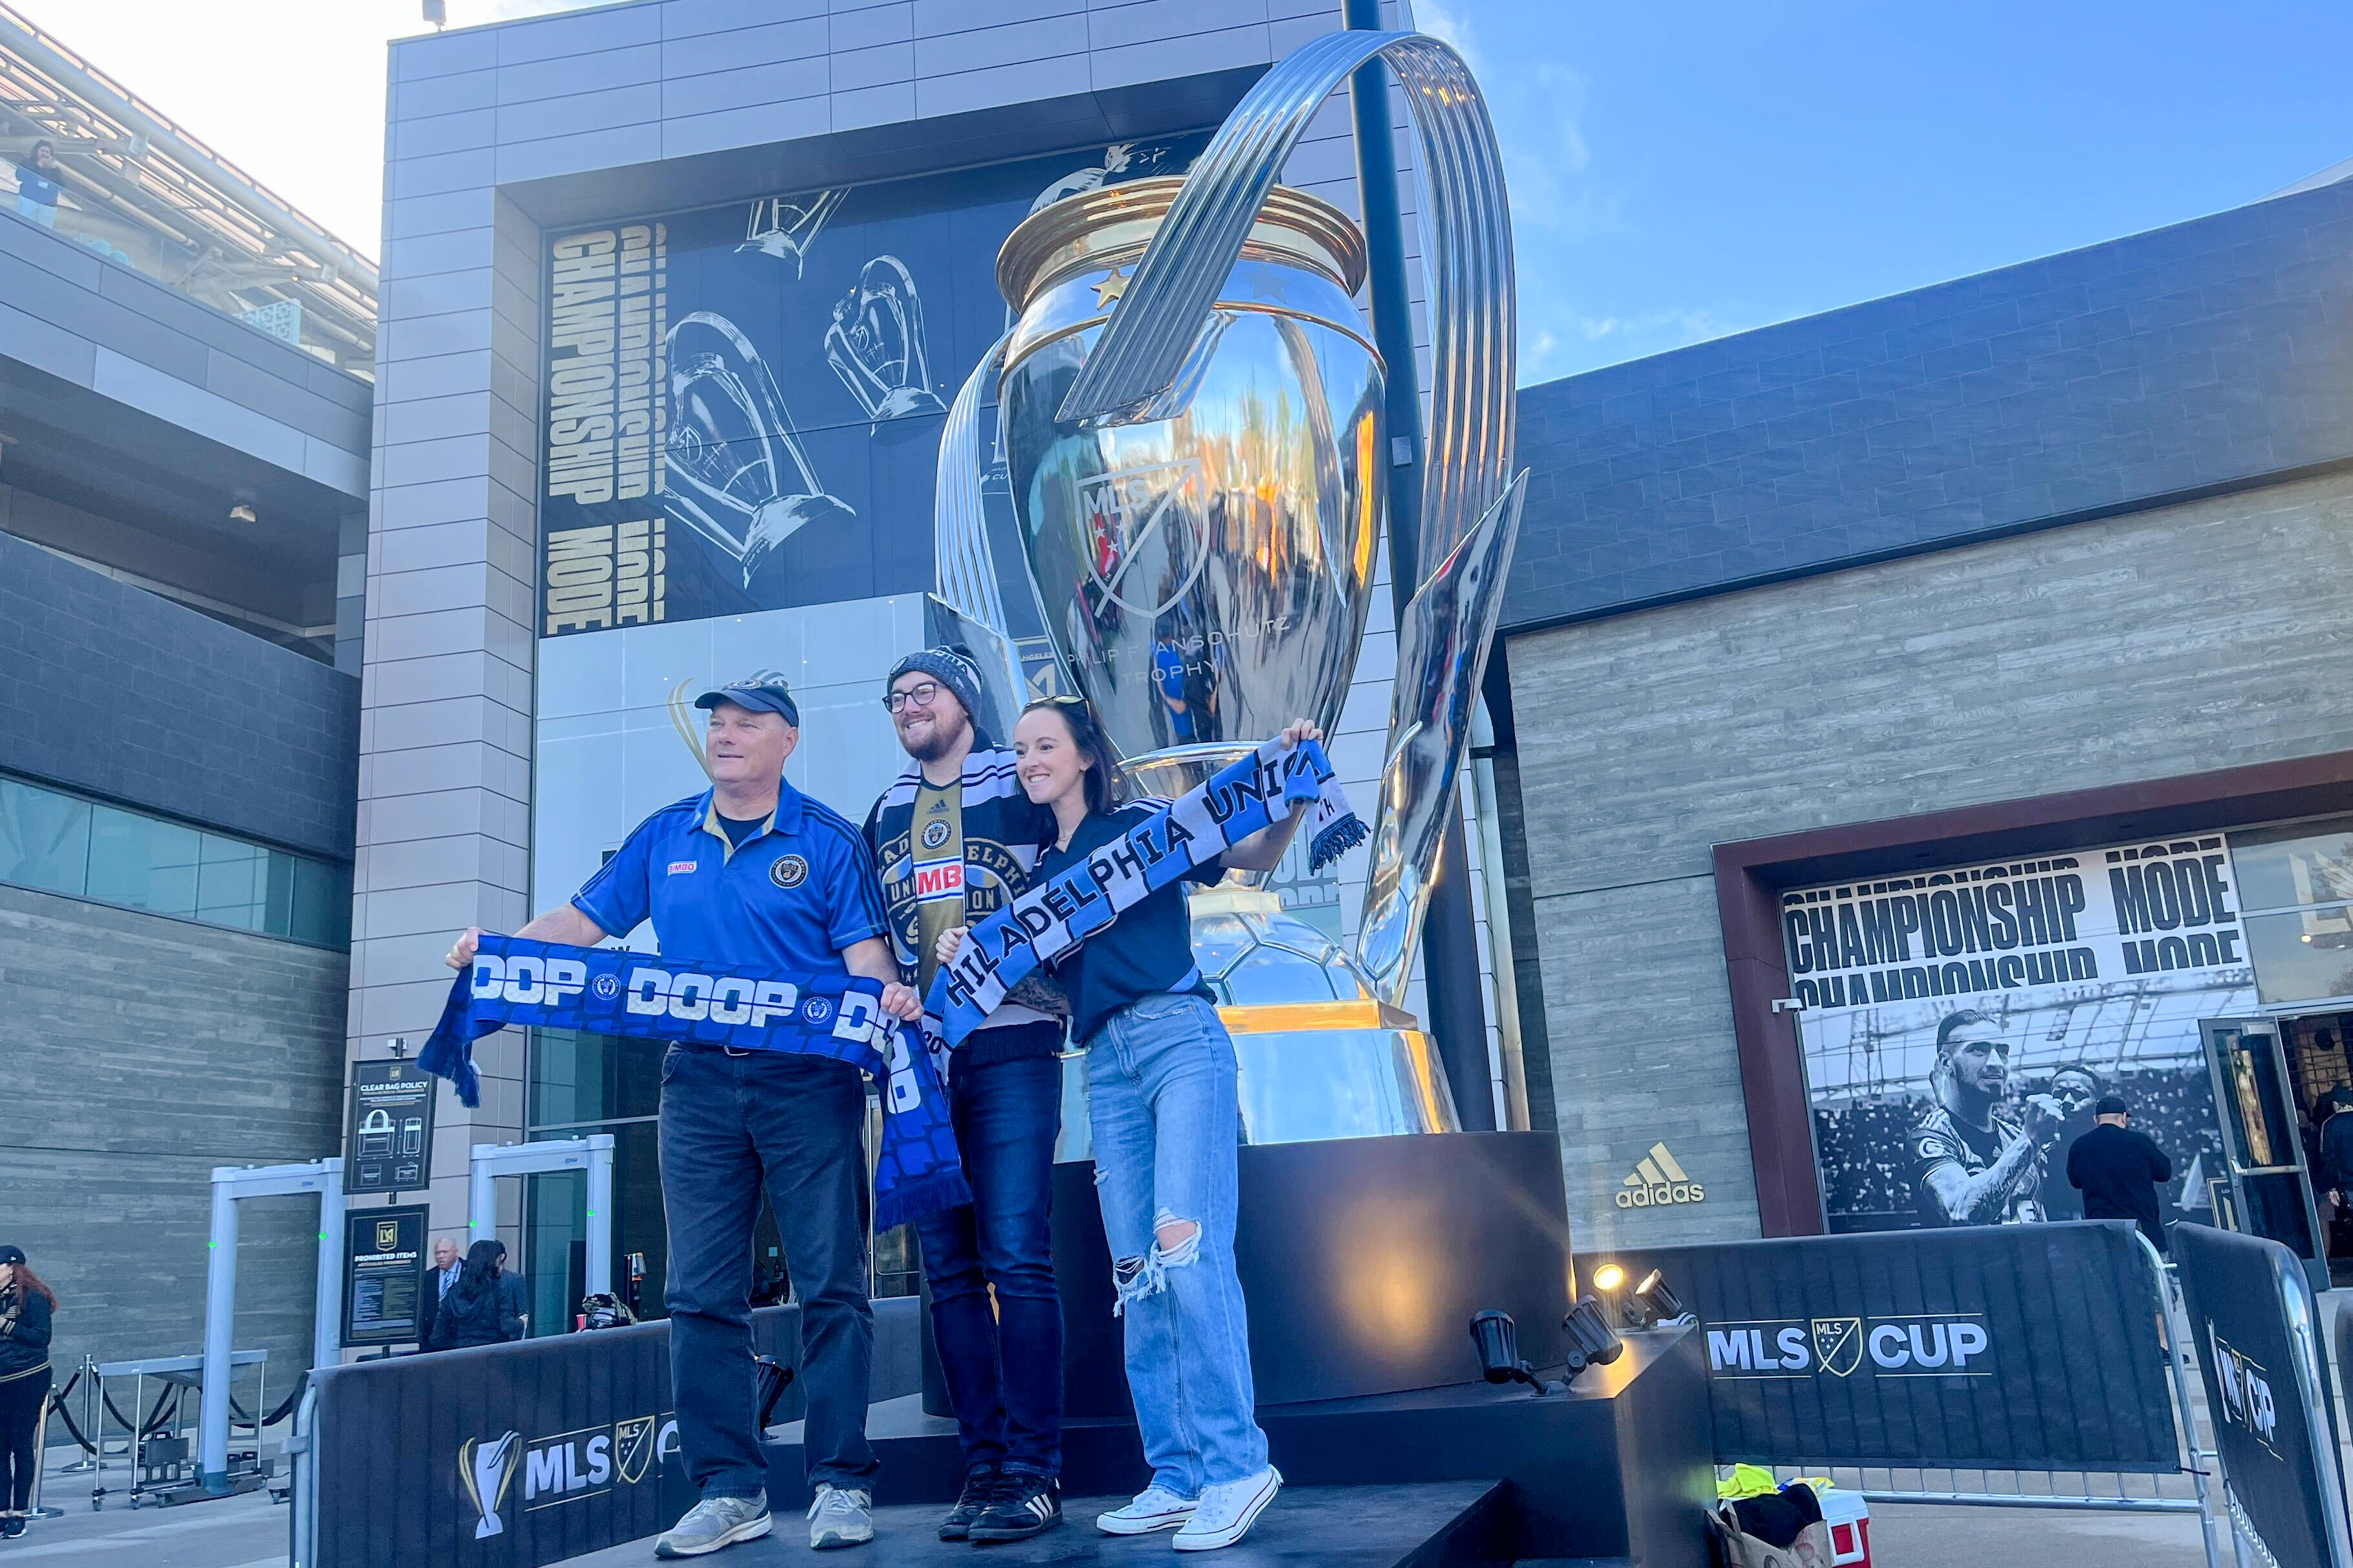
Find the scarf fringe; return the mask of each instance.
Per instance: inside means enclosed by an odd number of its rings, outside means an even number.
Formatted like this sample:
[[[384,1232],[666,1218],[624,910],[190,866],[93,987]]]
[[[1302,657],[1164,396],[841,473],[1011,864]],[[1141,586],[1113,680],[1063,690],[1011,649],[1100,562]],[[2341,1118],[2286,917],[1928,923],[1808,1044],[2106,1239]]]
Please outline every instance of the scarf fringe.
[[[1326,866],[1369,839],[1369,831],[1358,816],[1352,812],[1315,834],[1310,844],[1309,868],[1311,873],[1319,872]]]
[[[887,1192],[876,1192],[874,1230],[877,1236],[897,1226],[936,1212],[974,1204],[969,1184],[960,1167],[950,1167],[921,1179],[902,1182]]]

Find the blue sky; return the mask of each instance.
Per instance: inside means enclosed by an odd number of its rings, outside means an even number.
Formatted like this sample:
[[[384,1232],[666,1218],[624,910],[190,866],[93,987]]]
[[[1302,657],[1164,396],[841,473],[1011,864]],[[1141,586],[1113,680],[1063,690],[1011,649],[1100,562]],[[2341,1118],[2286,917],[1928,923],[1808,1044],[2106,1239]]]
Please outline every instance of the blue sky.
[[[1512,182],[1521,291],[1523,384],[1544,380],[2194,217],[2258,199],[2353,154],[2353,100],[2343,82],[2353,47],[2353,6],[2290,0],[2257,6],[1974,0],[1957,5],[1709,0],[1608,5],[1556,0],[1413,0],[1419,24],[1465,47],[1493,107]]]

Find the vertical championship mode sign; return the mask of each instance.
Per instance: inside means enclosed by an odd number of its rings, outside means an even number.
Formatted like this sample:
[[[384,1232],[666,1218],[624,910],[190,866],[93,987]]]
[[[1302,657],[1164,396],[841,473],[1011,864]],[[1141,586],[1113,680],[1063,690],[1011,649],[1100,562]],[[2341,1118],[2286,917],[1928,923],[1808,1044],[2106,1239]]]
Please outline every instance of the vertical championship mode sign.
[[[667,230],[656,222],[560,236],[551,244],[545,374],[547,385],[543,492],[543,636],[655,622],[665,618],[667,531],[659,496],[664,486],[668,310]]]

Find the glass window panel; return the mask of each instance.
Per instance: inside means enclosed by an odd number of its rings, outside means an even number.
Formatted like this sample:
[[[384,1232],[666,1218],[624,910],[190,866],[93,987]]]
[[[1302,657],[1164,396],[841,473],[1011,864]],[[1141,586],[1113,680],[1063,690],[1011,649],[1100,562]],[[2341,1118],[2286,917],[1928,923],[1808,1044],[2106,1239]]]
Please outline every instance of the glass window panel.
[[[0,779],[0,881],[79,897],[86,893],[91,816],[90,803],[9,780]]]
[[[624,1040],[566,1030],[535,1029],[529,1100],[530,1125],[534,1128],[563,1128],[589,1121],[653,1116],[659,1112],[662,1047],[650,1042]]]
[[[2353,995],[2353,909],[2295,911],[2253,917],[2244,922],[2260,998],[2265,1003],[2295,1002]]]
[[[302,863],[300,858],[280,852],[270,852],[268,857],[265,904],[260,929],[272,935],[290,937],[296,935],[295,908],[298,868]]]
[[[259,930],[266,899],[268,851],[257,846],[207,833],[200,835],[195,915],[199,920],[243,930]]]
[[[2231,854],[2239,884],[2242,910],[2282,909],[2353,898],[2353,819],[2341,818],[2324,823],[2310,823],[2230,835]]]
[[[161,913],[192,917],[195,912],[200,835],[197,831],[106,806],[93,807],[88,896]]]
[[[294,914],[290,935],[296,940],[322,946],[348,947],[352,894],[350,871],[348,868],[299,857],[295,869]]]

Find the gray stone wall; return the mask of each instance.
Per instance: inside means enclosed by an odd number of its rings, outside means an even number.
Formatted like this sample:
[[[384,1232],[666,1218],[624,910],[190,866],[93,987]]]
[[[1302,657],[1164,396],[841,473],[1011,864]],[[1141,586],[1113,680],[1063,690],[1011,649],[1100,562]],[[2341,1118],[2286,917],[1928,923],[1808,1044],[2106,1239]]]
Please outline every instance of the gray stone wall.
[[[1514,637],[1509,657],[1554,1077],[1573,1225],[1581,1247],[1755,1235],[1757,1220],[1710,857],[1716,843],[2353,749],[2353,692],[2341,652],[2353,634],[2353,477],[2339,473]],[[1707,1192],[1705,1203],[1621,1211],[1613,1194],[1651,1144],[1662,1139]]]
[[[61,1298],[53,1356],[64,1377],[87,1351],[104,1360],[193,1352],[202,1347],[212,1167],[314,1159],[339,1152],[347,959],[340,953],[0,884],[0,1241],[22,1246]],[[273,1404],[310,1360],[318,1215],[315,1199],[253,1199],[242,1213],[237,1347],[269,1349]]]

